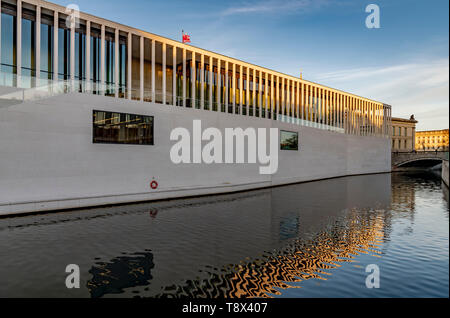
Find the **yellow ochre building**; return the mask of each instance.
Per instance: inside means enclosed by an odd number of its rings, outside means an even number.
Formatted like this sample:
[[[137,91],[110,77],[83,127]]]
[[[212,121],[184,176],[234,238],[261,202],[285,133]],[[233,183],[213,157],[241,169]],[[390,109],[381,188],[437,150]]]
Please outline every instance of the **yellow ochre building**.
[[[449,151],[449,129],[443,129],[445,130],[440,130],[420,131],[416,133],[416,139],[415,137],[416,145],[416,150],[432,150]]]

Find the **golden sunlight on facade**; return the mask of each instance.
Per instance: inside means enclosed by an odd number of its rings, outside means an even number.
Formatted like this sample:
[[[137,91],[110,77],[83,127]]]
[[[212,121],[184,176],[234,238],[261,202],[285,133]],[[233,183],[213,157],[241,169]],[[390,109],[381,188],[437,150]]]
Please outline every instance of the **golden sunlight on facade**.
[[[392,129],[391,133],[392,139],[392,152],[410,152],[415,150],[416,128],[416,124],[419,122],[415,120],[414,115],[411,115],[410,119],[396,118],[392,118]]]
[[[445,129],[443,130],[421,131],[416,133],[416,150],[434,150],[449,151],[449,129]]]

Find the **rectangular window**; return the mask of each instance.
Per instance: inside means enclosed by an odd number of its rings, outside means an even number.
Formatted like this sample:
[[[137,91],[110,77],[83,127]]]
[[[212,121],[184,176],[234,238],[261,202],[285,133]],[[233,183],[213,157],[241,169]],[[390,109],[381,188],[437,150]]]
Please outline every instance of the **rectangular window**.
[[[154,145],[153,120],[153,116],[148,116],[132,114],[103,111],[93,110],[93,142],[96,143],[121,144],[144,145]]]
[[[298,143],[298,132],[282,131],[280,131],[280,142],[281,150],[299,150]]]

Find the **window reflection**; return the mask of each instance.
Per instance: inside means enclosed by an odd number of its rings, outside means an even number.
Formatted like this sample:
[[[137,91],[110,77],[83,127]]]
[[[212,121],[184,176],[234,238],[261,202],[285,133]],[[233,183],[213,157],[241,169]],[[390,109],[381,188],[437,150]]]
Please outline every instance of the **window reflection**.
[[[298,132],[282,131],[280,131],[280,142],[281,150],[298,150]]]
[[[100,143],[125,144],[148,145],[154,145],[153,132],[153,116],[148,116],[132,114],[101,111],[93,110],[93,143]]]

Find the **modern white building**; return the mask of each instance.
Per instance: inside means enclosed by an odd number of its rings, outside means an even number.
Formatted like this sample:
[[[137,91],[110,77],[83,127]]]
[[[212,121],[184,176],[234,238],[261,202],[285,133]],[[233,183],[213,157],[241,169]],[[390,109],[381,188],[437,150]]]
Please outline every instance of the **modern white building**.
[[[1,0],[0,69],[0,214],[52,210],[203,194],[237,191],[283,184],[356,174],[390,172],[390,142],[391,106],[382,103],[305,80],[83,13],[77,13],[58,5],[38,0]],[[177,127],[191,127],[194,119],[200,119],[206,127],[228,128],[239,127],[277,128],[289,136],[297,136],[298,147],[285,149],[281,140],[280,168],[274,176],[259,176],[257,168],[249,164],[237,165],[174,165],[169,159],[171,130]]]

